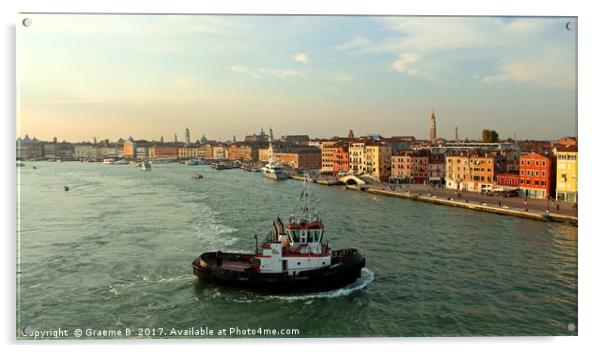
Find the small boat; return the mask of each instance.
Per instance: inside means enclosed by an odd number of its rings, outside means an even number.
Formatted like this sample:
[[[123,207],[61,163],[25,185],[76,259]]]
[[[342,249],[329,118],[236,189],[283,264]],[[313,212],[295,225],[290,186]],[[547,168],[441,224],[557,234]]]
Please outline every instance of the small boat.
[[[38,168],[35,166],[33,166],[34,171],[36,169]]]
[[[111,158],[105,158],[104,160],[103,158],[102,164],[105,165],[111,165],[115,164],[115,159]]]
[[[192,264],[194,274],[198,277],[199,281],[224,286],[273,293],[309,292],[331,290],[348,285],[356,281],[361,276],[361,270],[366,264],[365,258],[354,248],[332,250],[324,235],[324,226],[317,213],[310,210],[309,195],[309,178],[306,176],[298,215],[291,216],[286,227],[279,217],[272,224],[272,230],[260,246],[256,243],[255,253],[206,252],[197,257]]]
[[[151,171],[151,164],[149,162],[145,161],[146,162],[142,162],[140,165],[141,170],[146,171]]]
[[[112,164],[117,165],[128,165],[129,163],[129,161],[125,159],[121,159],[116,161]]]
[[[64,191],[69,191],[70,190],[69,186],[64,186]]]
[[[198,173],[194,173],[193,175],[192,173],[192,179],[202,179],[203,177],[202,175]]]
[[[21,162],[17,162],[16,165],[16,167],[25,167],[25,164]]]
[[[187,163],[184,164],[191,166],[196,165],[200,165],[200,162],[197,160],[195,159],[191,159],[185,162]]]

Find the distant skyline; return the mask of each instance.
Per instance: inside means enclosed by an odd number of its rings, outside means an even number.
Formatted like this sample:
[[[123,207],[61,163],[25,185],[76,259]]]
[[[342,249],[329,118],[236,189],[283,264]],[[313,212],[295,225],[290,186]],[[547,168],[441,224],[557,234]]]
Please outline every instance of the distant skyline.
[[[422,139],[428,138],[430,113],[436,111],[438,137],[453,139],[457,125],[460,138],[478,139],[483,129],[494,129],[504,138],[549,140],[576,135],[576,30],[568,31],[565,26],[572,18],[302,16],[117,15],[26,15],[33,20],[31,28],[19,26],[17,44],[18,121],[16,135],[72,141],[127,138],[158,140],[162,134],[167,142],[176,134],[184,141],[184,128],[189,127],[193,141],[205,134],[209,139],[230,140],[273,127],[275,135],[307,134],[313,137],[345,136],[350,128],[357,136],[375,133],[385,136],[412,135]]]

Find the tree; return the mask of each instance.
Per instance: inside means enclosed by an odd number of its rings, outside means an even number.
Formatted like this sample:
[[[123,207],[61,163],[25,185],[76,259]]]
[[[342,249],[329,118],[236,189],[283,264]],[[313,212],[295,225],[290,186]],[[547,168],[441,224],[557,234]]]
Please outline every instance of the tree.
[[[484,129],[482,132],[482,141],[486,143],[494,143],[499,141],[499,134],[494,130]]]

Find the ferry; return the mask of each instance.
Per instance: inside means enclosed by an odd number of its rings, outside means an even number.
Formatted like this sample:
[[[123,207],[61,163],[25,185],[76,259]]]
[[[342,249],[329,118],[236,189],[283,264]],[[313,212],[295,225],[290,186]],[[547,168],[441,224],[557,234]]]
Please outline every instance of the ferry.
[[[267,178],[277,180],[281,180],[288,179],[289,177],[288,173],[284,170],[283,166],[278,163],[273,156],[272,138],[270,137],[268,154],[269,152],[269,162],[265,166],[261,168],[262,175]]]
[[[332,250],[324,234],[325,227],[317,212],[310,211],[309,194],[309,178],[305,177],[301,205],[296,214],[291,216],[286,227],[279,217],[272,223],[272,230],[260,245],[256,244],[255,253],[206,252],[197,257],[192,264],[194,274],[198,277],[199,281],[224,286],[263,292],[278,293],[307,292],[325,291],[343,287],[356,281],[361,276],[361,269],[367,264],[365,259],[356,248]]]
[[[221,170],[232,169],[239,167],[235,164],[230,162],[219,161],[221,162],[216,162],[211,164],[211,167],[217,170]]]

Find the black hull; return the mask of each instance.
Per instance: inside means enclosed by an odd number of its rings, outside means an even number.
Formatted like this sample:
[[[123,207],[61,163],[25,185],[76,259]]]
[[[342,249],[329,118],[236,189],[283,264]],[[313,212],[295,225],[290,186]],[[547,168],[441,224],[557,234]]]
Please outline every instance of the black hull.
[[[333,257],[331,266],[314,270],[302,271],[294,275],[286,273],[271,274],[255,272],[250,267],[233,270],[226,269],[214,263],[206,263],[201,266],[201,262],[217,253],[205,253],[195,259],[193,263],[193,273],[198,276],[199,281],[227,287],[238,288],[267,293],[292,293],[325,291],[337,289],[355,282],[361,276],[361,270],[366,264],[365,258],[354,249],[338,250],[337,252],[340,256]],[[220,257],[246,260],[254,255],[244,254],[220,253]]]

